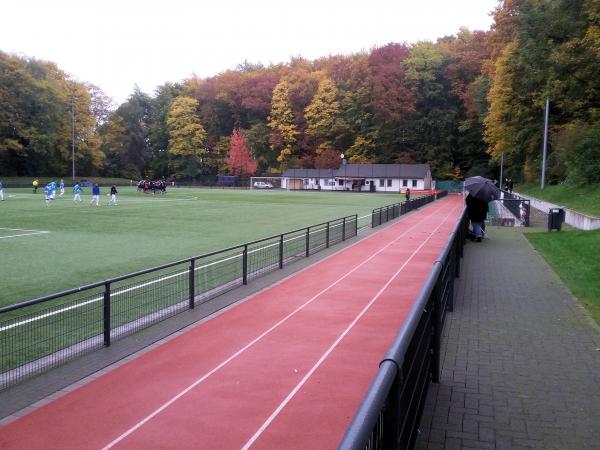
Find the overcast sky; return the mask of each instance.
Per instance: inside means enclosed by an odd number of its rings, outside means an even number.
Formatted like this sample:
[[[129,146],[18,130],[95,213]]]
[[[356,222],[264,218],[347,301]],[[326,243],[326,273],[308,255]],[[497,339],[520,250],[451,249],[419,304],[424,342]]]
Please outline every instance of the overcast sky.
[[[118,103],[123,102],[137,85],[145,92],[153,95],[155,87],[168,81],[176,82],[194,75],[208,77],[235,67],[246,60],[265,64],[289,61],[290,56],[300,55],[309,59],[332,54],[350,54],[392,42],[416,42],[420,40],[434,40],[445,35],[454,34],[463,26],[473,30],[488,30],[492,22],[490,15],[498,0],[304,0],[295,2],[252,0],[209,0],[204,2],[191,0],[15,0],[3,2],[1,10],[3,17],[0,33],[0,51],[52,61],[79,81],[88,81],[98,86]]]

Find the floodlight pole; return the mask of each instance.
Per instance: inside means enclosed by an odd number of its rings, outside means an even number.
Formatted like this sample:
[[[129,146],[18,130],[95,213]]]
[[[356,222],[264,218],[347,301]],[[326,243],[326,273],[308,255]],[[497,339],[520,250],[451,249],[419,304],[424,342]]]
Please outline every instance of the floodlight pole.
[[[548,132],[549,110],[549,98],[546,99],[545,110],[544,132],[543,141],[543,149],[542,162],[541,185],[541,189],[544,189],[545,185],[546,158],[547,156],[547,138]]]
[[[71,100],[71,104],[72,126],[72,179],[75,180],[75,122],[74,101],[74,93],[72,90]]]
[[[503,166],[504,154],[502,151],[501,156],[500,172],[499,187],[502,191],[503,189]]]

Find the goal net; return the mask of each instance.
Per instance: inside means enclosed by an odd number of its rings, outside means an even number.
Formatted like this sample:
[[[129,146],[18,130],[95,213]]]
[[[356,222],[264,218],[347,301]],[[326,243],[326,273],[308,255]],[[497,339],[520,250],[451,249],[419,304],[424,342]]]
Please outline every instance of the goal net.
[[[251,177],[250,182],[250,189],[281,189],[281,177]]]

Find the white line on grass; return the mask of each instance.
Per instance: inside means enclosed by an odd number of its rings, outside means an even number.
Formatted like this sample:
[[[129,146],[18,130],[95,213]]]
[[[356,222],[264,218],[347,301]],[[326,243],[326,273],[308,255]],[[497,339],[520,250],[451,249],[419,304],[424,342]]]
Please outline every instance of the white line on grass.
[[[397,238],[387,244],[368,258],[364,260],[314,296],[282,319],[228,358],[184,389],[139,422],[105,446],[101,450],[108,450],[131,434],[171,405],[201,383],[262,339],[314,301],[330,289],[338,284],[353,273],[369,262],[376,256],[398,241],[419,224],[415,224],[401,233]]]
[[[29,232],[40,232],[44,233],[48,231],[39,230],[23,229],[6,228],[0,227],[0,230],[18,231]]]
[[[48,231],[39,231],[41,232],[29,233],[21,234],[5,236],[0,236],[0,239],[13,238],[17,237],[21,237],[35,235],[47,234],[50,232]]]
[[[96,302],[102,301],[104,296],[99,296],[84,302],[47,313],[9,325],[0,328],[0,332],[6,331],[30,323],[66,312]],[[179,272],[129,288],[116,291],[111,293],[111,298],[148,286],[185,274],[187,274],[187,270]],[[232,256],[214,261],[195,268],[195,271],[197,271],[235,259],[243,257],[241,253]],[[248,251],[248,255],[254,253],[279,245],[279,242]],[[296,239],[302,238],[306,235],[301,235],[283,241],[286,243]],[[338,224],[331,227],[334,228],[343,224]],[[323,230],[319,230],[311,233],[315,233]]]

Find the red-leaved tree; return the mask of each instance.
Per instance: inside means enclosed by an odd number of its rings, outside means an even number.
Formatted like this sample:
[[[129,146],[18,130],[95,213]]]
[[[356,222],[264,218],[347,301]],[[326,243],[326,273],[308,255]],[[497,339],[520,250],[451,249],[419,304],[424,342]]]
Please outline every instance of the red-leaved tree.
[[[246,147],[244,134],[239,128],[235,128],[230,139],[230,152],[227,164],[230,174],[244,178],[246,178],[255,174],[257,167],[257,162],[252,157],[250,150]]]

